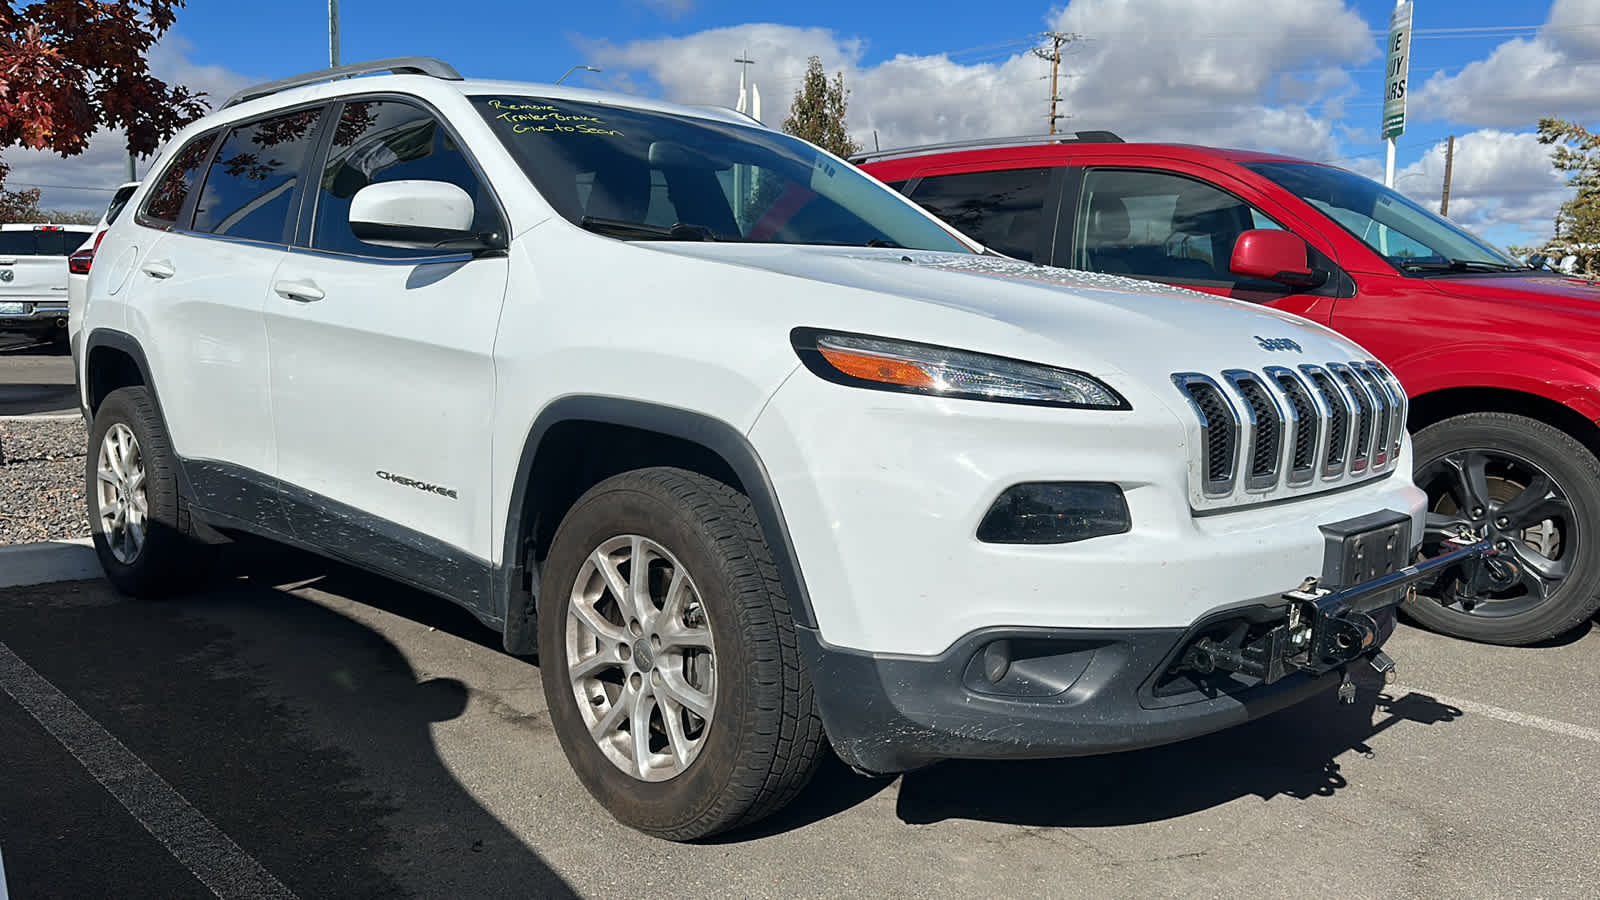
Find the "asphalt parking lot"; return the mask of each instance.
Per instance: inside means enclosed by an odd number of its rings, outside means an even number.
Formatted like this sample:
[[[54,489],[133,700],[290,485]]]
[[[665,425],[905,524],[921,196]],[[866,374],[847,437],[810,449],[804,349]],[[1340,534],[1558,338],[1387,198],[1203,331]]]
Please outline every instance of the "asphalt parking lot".
[[[366,896],[1043,896],[1596,896],[1600,766],[1600,628],[1533,650],[1474,646],[1404,628],[1389,645],[1402,679],[1388,689],[1367,683],[1356,706],[1338,707],[1332,695],[1237,729],[1179,745],[1110,757],[1022,763],[948,763],[892,780],[867,780],[831,765],[792,809],[752,831],[701,845],[666,844],[615,825],[591,800],[568,770],[546,721],[537,664],[499,651],[495,635],[449,604],[299,553],[251,548],[234,551],[217,586],[167,603],[129,602],[97,582],[0,590],[0,851],[13,897]]]
[[[41,344],[25,338],[11,335],[0,335],[0,416],[73,413],[77,411],[72,363],[69,354],[49,344]]]

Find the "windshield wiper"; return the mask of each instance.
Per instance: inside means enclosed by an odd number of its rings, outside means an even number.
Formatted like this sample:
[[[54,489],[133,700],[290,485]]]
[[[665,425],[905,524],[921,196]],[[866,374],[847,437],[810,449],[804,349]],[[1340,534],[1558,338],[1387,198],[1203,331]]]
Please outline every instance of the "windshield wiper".
[[[578,221],[579,226],[594,232],[624,239],[656,240],[705,241],[720,240],[712,229],[707,226],[680,222],[670,226],[659,226],[636,222],[585,215]]]
[[[1414,272],[1440,273],[1475,272],[1502,272],[1521,271],[1526,267],[1488,261],[1436,258],[1391,258],[1392,262],[1403,270]]]

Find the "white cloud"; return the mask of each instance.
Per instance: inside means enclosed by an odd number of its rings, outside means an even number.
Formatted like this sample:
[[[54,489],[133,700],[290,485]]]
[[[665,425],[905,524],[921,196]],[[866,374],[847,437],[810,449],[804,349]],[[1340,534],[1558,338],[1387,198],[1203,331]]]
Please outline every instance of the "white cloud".
[[[102,130],[93,137],[84,153],[65,159],[56,154],[12,147],[0,150],[0,157],[12,168],[5,182],[9,189],[20,190],[42,184],[40,208],[99,213],[103,210],[116,186],[126,180],[126,151],[121,133]],[[261,80],[247,77],[218,66],[197,65],[190,60],[192,45],[180,36],[170,34],[149,54],[149,64],[154,75],[171,83],[184,85],[207,94],[206,100],[215,108],[238,89]],[[141,160],[139,167],[140,177],[144,175],[149,160]]]
[[[1555,0],[1545,24],[1533,38],[1517,38],[1503,43],[1484,59],[1470,63],[1454,74],[1439,73],[1432,76],[1415,96],[1414,107],[1420,115],[1483,126],[1527,127],[1543,115],[1585,119],[1600,116],[1600,19],[1600,0]]]
[[[1515,133],[1486,128],[1457,138],[1453,164],[1449,219],[1473,229],[1512,228],[1531,234],[1548,233],[1557,208],[1569,194],[1562,175],[1551,164],[1550,147],[1539,144],[1533,132]],[[1431,148],[1420,160],[1396,172],[1396,188],[1431,209],[1438,210],[1443,181],[1445,146],[1443,141]]]
[[[1172,140],[1271,149],[1318,158],[1333,156],[1337,141],[1330,120],[1314,111],[1320,103],[1336,103],[1354,87],[1340,67],[1374,58],[1378,48],[1367,23],[1341,0],[1306,0],[1293,4],[1263,4],[1256,0],[1075,0],[1045,24],[1085,36],[1066,48],[1061,86],[1066,129],[1112,129],[1131,139]],[[751,74],[763,91],[765,122],[781,122],[809,55],[818,55],[828,72],[842,71],[851,90],[849,124],[857,140],[871,147],[875,130],[883,146],[1047,131],[1049,66],[1021,46],[917,56],[901,55],[867,66],[863,42],[826,29],[753,24],[620,45],[590,41],[586,53],[630,87],[647,75],[670,100],[731,105],[737,95],[738,68],[731,60],[745,49],[758,62]]]

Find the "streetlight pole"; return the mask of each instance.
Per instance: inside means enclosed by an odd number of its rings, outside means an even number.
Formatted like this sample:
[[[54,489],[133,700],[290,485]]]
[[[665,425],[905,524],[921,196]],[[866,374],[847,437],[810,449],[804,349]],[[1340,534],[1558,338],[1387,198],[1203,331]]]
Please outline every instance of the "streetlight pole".
[[[558,85],[574,72],[580,69],[596,73],[602,73],[602,69],[586,65],[574,65],[554,83]]]
[[[340,61],[339,0],[328,0],[328,30],[330,67],[339,67]]]

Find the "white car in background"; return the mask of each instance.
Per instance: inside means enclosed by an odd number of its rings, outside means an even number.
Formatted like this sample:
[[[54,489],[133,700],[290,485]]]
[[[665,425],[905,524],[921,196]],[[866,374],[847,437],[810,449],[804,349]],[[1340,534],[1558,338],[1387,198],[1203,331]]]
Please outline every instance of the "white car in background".
[[[0,224],[0,333],[18,333],[65,343],[68,311],[67,257],[92,229],[88,226],[35,223]]]
[[[76,337],[86,292],[86,286],[94,255],[109,226],[114,222],[139,185],[138,180],[121,184],[115,191],[107,208],[84,242],[68,257],[67,296],[67,334],[75,355],[78,344]]]

